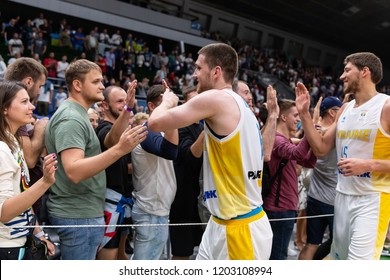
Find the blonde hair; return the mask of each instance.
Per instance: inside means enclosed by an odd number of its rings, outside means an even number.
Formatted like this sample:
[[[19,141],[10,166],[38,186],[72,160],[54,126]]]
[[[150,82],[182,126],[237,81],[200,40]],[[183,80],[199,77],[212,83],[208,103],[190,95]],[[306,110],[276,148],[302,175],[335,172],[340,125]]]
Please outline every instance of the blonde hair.
[[[85,59],[80,59],[73,62],[71,63],[66,70],[65,75],[65,79],[68,89],[69,93],[73,91],[73,81],[75,80],[79,80],[82,82],[86,81],[85,80],[86,75],[93,70],[95,70],[101,73],[102,73],[100,66],[93,62],[89,61]]]
[[[141,112],[134,114],[134,125],[138,125],[142,124],[146,121],[148,120],[149,116],[149,114]]]
[[[89,108],[87,112],[89,114],[94,114],[99,115],[97,111],[95,109],[91,108]]]

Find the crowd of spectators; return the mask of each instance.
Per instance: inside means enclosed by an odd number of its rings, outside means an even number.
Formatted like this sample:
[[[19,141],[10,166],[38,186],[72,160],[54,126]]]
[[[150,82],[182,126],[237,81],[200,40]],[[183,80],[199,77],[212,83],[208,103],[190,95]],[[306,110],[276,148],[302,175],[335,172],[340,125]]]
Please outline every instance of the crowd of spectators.
[[[82,26],[74,27],[65,17],[59,20],[46,18],[42,11],[34,18],[22,20],[20,16],[15,16],[1,22],[1,36],[6,47],[2,53],[0,72],[0,79],[5,66],[21,56],[31,56],[44,64],[55,87],[54,99],[57,92],[58,87],[64,85],[64,76],[65,70],[69,63],[80,58],[86,58],[97,63],[102,69],[106,86],[115,84],[126,89],[126,85],[135,79],[139,81],[137,96],[143,100],[149,87],[155,84],[161,84],[162,78],[166,80],[175,93],[181,96],[183,87],[195,85],[192,76],[195,69],[193,53],[182,51],[178,43],[175,47],[168,47],[161,38],[157,38],[152,42],[147,41],[141,36],[135,36],[131,30],[127,30],[126,34],[118,28],[111,35],[108,28],[101,24],[95,26],[90,30],[84,30]],[[278,50],[257,47],[237,38],[229,39],[221,32],[214,32],[208,37],[229,43],[236,49],[239,56],[239,79],[247,82],[253,96],[255,106],[259,108],[266,99],[264,86],[261,82],[261,78],[264,73],[273,75],[290,87],[292,92],[299,81],[308,86],[312,100],[313,107],[320,97],[335,96],[343,100],[343,86],[336,73],[330,68],[324,69],[318,66],[307,65],[302,58],[290,56]],[[379,91],[390,94],[390,86],[383,86]],[[56,108],[53,102],[52,111]]]
[[[46,19],[44,13],[40,13],[35,19],[28,19],[24,22],[17,16],[1,23],[1,38],[4,42],[4,51],[0,57],[0,78],[6,67],[22,56],[32,57],[41,63],[47,69],[48,79],[42,89],[37,101],[37,111],[40,116],[48,116],[56,110],[67,97],[65,89],[65,72],[71,61],[75,61],[81,58],[96,62],[92,67],[100,67],[104,77],[103,81],[105,88],[114,85],[126,89],[129,82],[138,81],[136,89],[137,102],[134,113],[147,111],[146,101],[149,88],[155,85],[161,85],[165,79],[169,87],[181,97],[183,89],[195,85],[193,74],[195,70],[195,65],[192,53],[183,51],[179,45],[172,47],[165,44],[163,39],[156,38],[155,42],[150,42],[139,36],[134,36],[133,31],[127,30],[127,34],[122,34],[123,30],[118,29],[112,33],[103,25],[97,25],[87,32],[81,26],[73,28],[65,17],[58,22],[50,19]],[[247,83],[253,98],[254,112],[258,112],[266,99],[264,86],[262,82],[262,74],[268,74],[272,75],[289,86],[292,92],[299,81],[303,83],[309,88],[313,106],[322,97],[334,96],[342,100],[344,96],[342,83],[338,78],[338,74],[330,69],[307,65],[303,59],[290,56],[277,50],[257,47],[238,39],[233,39],[228,42],[236,49],[239,57],[239,74],[237,78]],[[98,125],[98,119],[104,112],[99,111],[99,105],[96,103],[89,111],[89,121],[93,124],[93,128]],[[389,86],[384,86],[380,91],[389,94]],[[224,36],[218,33],[215,39],[224,40]],[[264,207],[267,208],[267,200]]]

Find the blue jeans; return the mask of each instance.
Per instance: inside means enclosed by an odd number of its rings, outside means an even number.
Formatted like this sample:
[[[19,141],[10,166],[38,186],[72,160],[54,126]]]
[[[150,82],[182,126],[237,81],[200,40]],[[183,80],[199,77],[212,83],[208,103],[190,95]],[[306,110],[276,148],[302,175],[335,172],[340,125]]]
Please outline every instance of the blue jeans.
[[[273,232],[273,240],[272,249],[271,253],[270,260],[286,260],[287,258],[289,242],[290,242],[293,231],[295,220],[291,219],[292,220],[273,221],[269,221]],[[295,218],[297,216],[297,212],[292,210],[287,211],[279,212],[266,211],[269,219],[291,218]]]
[[[168,238],[168,226],[136,226],[135,230],[134,251],[133,260],[159,260],[161,256],[163,249],[167,242]],[[138,205],[136,201],[132,209],[132,218],[135,225],[152,224],[168,224],[168,216],[157,216],[144,212]]]
[[[103,240],[104,232],[104,227],[61,227],[56,229],[59,236],[60,242],[61,258],[64,260],[95,260],[98,247]],[[49,215],[49,218],[52,225],[58,226],[65,225],[63,226],[76,225],[105,225],[104,217],[94,218],[62,218]]]

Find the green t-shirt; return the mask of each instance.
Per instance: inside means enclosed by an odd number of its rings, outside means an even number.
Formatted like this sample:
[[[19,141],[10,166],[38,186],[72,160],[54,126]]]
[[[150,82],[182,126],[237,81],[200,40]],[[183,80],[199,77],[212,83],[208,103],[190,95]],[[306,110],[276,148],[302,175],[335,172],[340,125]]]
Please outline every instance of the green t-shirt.
[[[61,151],[72,148],[78,148],[83,150],[86,157],[92,157],[101,153],[100,144],[95,132],[90,124],[87,112],[80,104],[66,99],[60,107],[52,117],[46,128],[45,135],[45,142],[48,153],[56,153],[58,160],[58,169],[56,172],[56,182],[50,189],[50,194],[47,203],[49,213],[55,216],[66,218],[94,218],[103,216],[106,185],[106,178],[104,170],[96,175],[77,184],[72,183],[66,175],[62,164]]]

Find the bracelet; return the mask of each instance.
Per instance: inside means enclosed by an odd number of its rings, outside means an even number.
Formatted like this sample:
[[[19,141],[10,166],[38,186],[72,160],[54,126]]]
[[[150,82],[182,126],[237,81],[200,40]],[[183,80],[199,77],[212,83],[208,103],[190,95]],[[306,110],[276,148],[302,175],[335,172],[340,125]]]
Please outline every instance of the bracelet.
[[[41,231],[36,234],[35,233],[35,237],[39,238],[45,235],[45,233],[43,230]]]
[[[125,110],[129,112],[130,112],[134,109],[133,108],[129,108],[125,103],[124,108]]]

